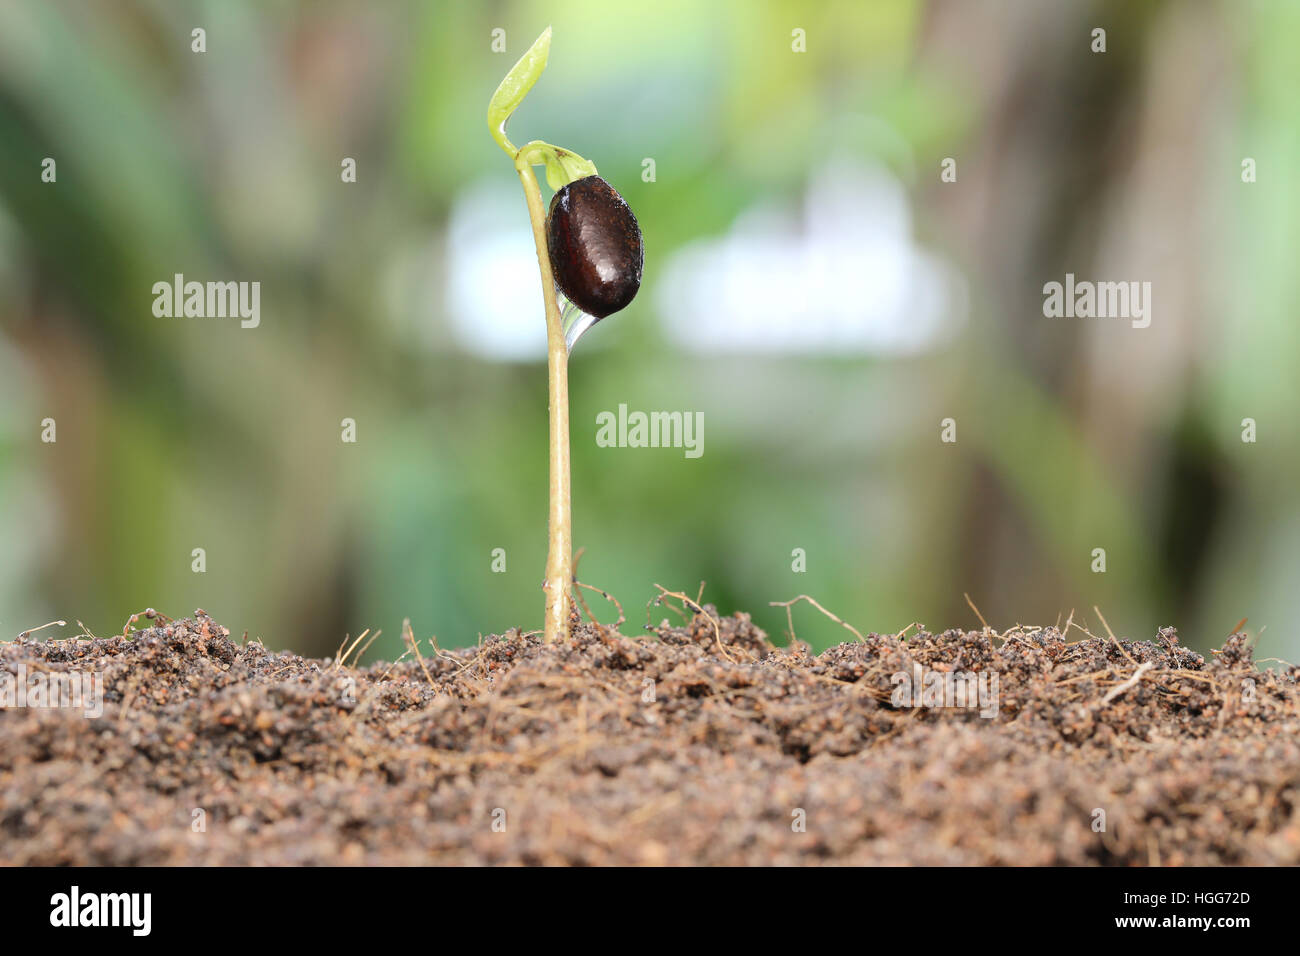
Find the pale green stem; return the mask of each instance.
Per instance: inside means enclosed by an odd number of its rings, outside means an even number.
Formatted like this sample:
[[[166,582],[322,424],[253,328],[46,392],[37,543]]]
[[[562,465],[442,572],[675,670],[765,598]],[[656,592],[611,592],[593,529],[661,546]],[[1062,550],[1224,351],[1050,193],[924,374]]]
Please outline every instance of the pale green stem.
[[[544,587],[546,593],[544,638],[547,642],[569,636],[570,592],[572,577],[572,533],[569,413],[567,377],[568,351],[551,268],[545,230],[545,213],[539,186],[531,167],[521,152],[515,162],[525,193],[540,268],[547,326],[548,359],[550,457],[548,540],[548,554]]]

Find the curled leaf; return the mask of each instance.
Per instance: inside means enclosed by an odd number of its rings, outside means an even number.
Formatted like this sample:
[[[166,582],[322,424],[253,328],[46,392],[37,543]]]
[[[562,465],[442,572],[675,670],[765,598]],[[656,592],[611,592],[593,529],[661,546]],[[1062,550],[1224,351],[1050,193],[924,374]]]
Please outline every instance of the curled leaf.
[[[498,144],[511,158],[515,158],[517,151],[505,134],[505,127],[510,117],[539,78],[547,65],[552,33],[549,26],[506,75],[490,100],[487,116],[488,124],[492,135]]]
[[[558,190],[569,183],[585,177],[597,175],[595,164],[572,151],[540,141],[533,141],[520,148],[516,157],[516,165],[520,168],[526,165],[545,165],[548,186],[553,190]]]

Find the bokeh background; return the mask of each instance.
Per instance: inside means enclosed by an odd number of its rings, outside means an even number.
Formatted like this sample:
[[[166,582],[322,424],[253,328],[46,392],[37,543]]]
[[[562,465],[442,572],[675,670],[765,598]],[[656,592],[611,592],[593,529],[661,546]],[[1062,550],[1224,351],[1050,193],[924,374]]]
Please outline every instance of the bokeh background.
[[[978,625],[965,592],[994,627],[1074,619],[1141,639],[1170,624],[1195,648],[1216,647],[1243,616],[1265,656],[1300,658],[1300,434],[1297,413],[1300,184],[1300,4],[1285,2],[655,2],[221,2],[0,2],[0,630],[5,638],[55,617],[107,634],[148,605],[175,616],[203,607],[235,632],[321,656],[367,627],[385,632],[368,658],[396,656],[403,617],[447,647],[541,620],[546,508],[546,398],[540,287],[520,184],[485,129],[485,105],[500,78],[547,24],[555,27],[550,66],[510,125],[515,142],[541,138],[585,154],[631,203],[646,235],[645,285],[633,306],[590,331],[571,362],[574,480],[580,578],[618,595],[637,634],[658,582],[752,616],[779,637],[786,613],[768,604],[806,592],[862,630]],[[178,273],[190,279],[261,281],[261,327],[244,331],[235,320],[154,318],[152,286]],[[1152,282],[1152,323],[1043,317],[1043,285],[1070,272],[1081,278]],[[618,408],[704,412],[705,451],[597,448],[595,416]],[[798,636],[822,648],[847,634],[805,605],[794,610]],[[957,443],[939,441],[945,417],[957,420]],[[57,182],[40,182],[43,158],[57,160]],[[356,419],[357,443],[341,442],[342,419]],[[943,159],[956,159],[957,182],[940,182]],[[356,159],[357,183],[341,181],[343,158]],[[44,418],[57,420],[57,442],[40,441]],[[1106,53],[1091,52],[1093,28],[1106,29]],[[205,29],[207,53],[191,52],[193,28]],[[1258,441],[1242,442],[1242,419],[1256,420]],[[1093,548],[1106,549],[1107,572],[1093,573]],[[1246,157],[1257,161],[1257,183],[1241,181]]]

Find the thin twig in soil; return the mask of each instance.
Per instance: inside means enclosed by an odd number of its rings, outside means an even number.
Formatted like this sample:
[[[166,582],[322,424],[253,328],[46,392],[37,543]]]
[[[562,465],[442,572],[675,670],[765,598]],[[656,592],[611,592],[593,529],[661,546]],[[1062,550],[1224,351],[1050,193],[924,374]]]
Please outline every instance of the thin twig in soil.
[[[990,629],[988,624],[968,593],[964,592],[964,596],[966,601],[981,623],[985,631]]]
[[[626,620],[621,603],[605,590],[579,581],[575,577],[574,584],[576,588],[589,590],[599,594],[614,605],[618,612],[618,620],[612,624],[606,625],[598,621],[582,597],[580,591],[575,591],[575,596],[578,600],[593,624],[603,631],[607,629],[617,632]]]
[[[1106,705],[1139,683],[1145,673],[1153,667],[1153,662],[1147,661],[1140,665],[1129,679],[1112,689],[1102,700],[1102,704]]]
[[[389,666],[385,671],[378,679],[379,682],[386,680],[388,676],[401,660],[411,653],[411,649],[409,648],[391,662]]]
[[[375,631],[371,638],[361,648],[355,657],[352,665],[354,668],[359,666],[362,657],[375,640],[382,635],[383,631],[380,629]]]
[[[429,685],[433,688],[434,684],[433,679],[428,670],[423,657],[418,648],[418,642],[415,638],[409,618],[403,620],[403,642],[409,641],[409,645],[413,650]]]
[[[788,632],[791,644],[794,645],[798,640],[794,628],[792,616],[792,605],[786,605],[785,609],[787,614],[788,628],[789,628]]]
[[[1288,661],[1275,657],[1257,658],[1255,663],[1277,663],[1289,668],[1296,666]]]
[[[785,602],[769,602],[769,606],[778,606],[786,608],[789,616],[791,606],[802,600],[807,601],[828,618],[844,627],[856,636],[859,642],[865,642],[866,638],[855,628],[819,604],[816,600],[805,594],[801,594],[795,598]],[[793,626],[791,622],[791,631],[793,639]]]
[[[366,651],[382,633],[382,629],[375,631],[362,647],[356,653],[353,657],[351,662],[348,666],[354,669],[358,667],[361,659]]]
[[[700,605],[681,592],[669,592],[657,583],[653,585],[661,592],[658,601],[666,597],[671,597],[682,601],[683,605],[689,607],[696,613],[704,616],[710,622],[713,627],[716,641],[720,654],[732,663],[736,663],[735,659],[727,650],[721,639],[718,621]]]
[[[672,611],[680,617],[685,623],[689,623],[689,619],[685,612],[684,608],[678,608],[670,604],[662,604],[663,593],[657,597],[652,597],[647,603],[647,621],[646,630],[652,631],[656,629],[650,623],[651,614],[650,609],[653,606],[662,606]]]
[[[1132,665],[1136,666],[1136,662],[1134,659],[1118,640],[1114,634],[1098,606],[1094,605],[1094,609],[1102,622],[1111,640]]]
[[[24,640],[32,634],[36,632],[52,626],[57,626],[61,627],[66,626],[66,621],[60,620],[55,620],[42,625],[24,630],[17,635],[16,640]]]
[[[1032,650],[1038,650],[1035,646],[1027,641],[1021,632],[1025,629],[1022,625],[1017,625],[1000,634],[993,634],[992,637],[1003,641],[1003,646],[1014,641],[1019,644]]]
[[[346,666],[346,661],[348,657],[361,641],[370,633],[370,629],[366,628],[341,655],[337,655],[334,664],[334,669],[339,669]],[[347,637],[345,637],[340,649],[347,643]]]
[[[585,552],[585,546],[578,548],[573,556],[571,570],[570,606],[580,606],[592,624],[597,627],[599,634],[603,641],[605,636],[599,624],[578,588],[580,584],[577,577],[578,568],[582,557]]]
[[[1062,636],[1068,638],[1068,633],[1071,626],[1076,630],[1080,631],[1088,639],[1096,641],[1102,640],[1098,636],[1093,634],[1085,625],[1074,622],[1074,610],[1072,609],[1071,614],[1066,627],[1062,632]],[[1081,642],[1070,642],[1075,644],[1082,643]]]
[[[144,611],[138,612],[130,616],[123,628],[122,632],[123,636],[130,636],[131,630],[131,625],[137,623],[141,617],[151,620],[157,620],[165,624],[172,622],[172,619],[164,615],[152,608],[146,608]]]
[[[338,660],[341,656],[348,641],[350,636],[345,634],[344,638],[341,642],[334,656],[334,660],[336,664]]]
[[[905,640],[907,632],[914,628],[920,628],[920,622],[912,622],[906,626],[901,630],[893,635],[896,640]]]

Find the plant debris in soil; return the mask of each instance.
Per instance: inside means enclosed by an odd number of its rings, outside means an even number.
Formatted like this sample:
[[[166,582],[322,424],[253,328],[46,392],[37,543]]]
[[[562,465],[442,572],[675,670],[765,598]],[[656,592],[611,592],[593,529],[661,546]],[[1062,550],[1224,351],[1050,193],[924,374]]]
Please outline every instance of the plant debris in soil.
[[[270,651],[257,641],[241,643],[203,613],[110,638],[0,644],[0,680],[75,672],[101,675],[104,712],[95,719],[68,708],[8,707],[0,713],[0,862],[13,865],[474,864],[1294,864],[1300,862],[1300,756],[1297,669],[1257,671],[1244,635],[1235,634],[1207,660],[1180,646],[1172,628],[1150,641],[1070,640],[1056,627],[867,636],[814,655],[800,641],[779,649],[743,614],[721,619],[710,605],[685,623],[633,639],[601,625],[577,624],[571,639],[553,644],[513,631],[457,651],[428,650],[364,668]],[[898,674],[917,674],[996,674],[998,694],[988,718],[970,706],[898,706]]]

